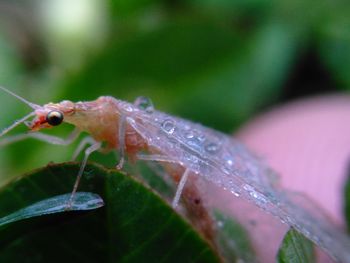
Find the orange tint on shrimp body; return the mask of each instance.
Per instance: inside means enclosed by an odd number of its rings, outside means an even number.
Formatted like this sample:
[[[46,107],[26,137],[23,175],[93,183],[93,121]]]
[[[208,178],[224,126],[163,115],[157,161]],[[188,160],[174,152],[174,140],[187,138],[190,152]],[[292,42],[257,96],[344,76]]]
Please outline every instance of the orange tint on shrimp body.
[[[106,150],[117,149],[119,145],[118,137],[121,112],[120,101],[111,97],[103,96],[96,100],[87,102],[80,102],[74,103],[70,101],[63,101],[59,103],[49,103],[40,108],[35,111],[36,116],[29,128],[33,131],[37,131],[44,128],[51,128],[46,119],[47,114],[51,111],[58,111],[62,113],[64,117],[63,121],[72,124],[82,131],[89,133],[96,141],[105,142],[107,143]],[[133,128],[129,125],[126,126],[125,143],[126,151],[130,154],[136,153],[137,151],[147,148],[143,138],[135,132]]]

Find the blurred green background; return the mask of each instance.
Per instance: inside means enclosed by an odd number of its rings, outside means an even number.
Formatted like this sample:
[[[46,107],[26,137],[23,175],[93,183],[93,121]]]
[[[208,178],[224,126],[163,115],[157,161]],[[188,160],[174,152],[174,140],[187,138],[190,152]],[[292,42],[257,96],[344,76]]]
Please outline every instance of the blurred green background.
[[[192,120],[225,132],[231,132],[257,114],[275,105],[303,96],[348,89],[350,85],[350,6],[348,1],[326,0],[322,1],[298,0],[135,0],[31,0],[0,0],[0,83],[29,100],[39,104],[66,99],[75,100],[90,100],[104,94],[131,101],[141,95],[151,97],[157,109]],[[46,164],[51,161],[58,162],[69,160],[74,147],[51,146],[40,142],[27,141],[0,148],[0,183],[10,177]],[[28,107],[4,93],[0,93],[0,127],[4,128],[30,111]],[[65,126],[48,132],[64,136],[72,128]],[[99,156],[98,161],[114,164],[107,157]],[[16,134],[26,131],[24,126],[10,133]]]

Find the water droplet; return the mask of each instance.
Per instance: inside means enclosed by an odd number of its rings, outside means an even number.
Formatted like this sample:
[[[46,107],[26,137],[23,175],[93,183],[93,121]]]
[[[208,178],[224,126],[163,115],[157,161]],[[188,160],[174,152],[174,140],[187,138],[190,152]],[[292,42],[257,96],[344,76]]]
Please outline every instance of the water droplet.
[[[189,161],[193,164],[198,163],[199,159],[195,156],[189,153],[184,153],[184,158]]]
[[[129,112],[133,112],[133,110],[132,106],[128,105],[127,105],[124,107],[125,111]]]
[[[198,136],[198,140],[201,142],[204,142],[206,139],[205,135],[201,134]]]
[[[162,124],[161,129],[162,127],[162,130],[169,134],[172,134],[175,130],[175,122],[171,119],[166,119]]]
[[[229,168],[232,168],[226,165],[222,167],[222,171],[226,174],[230,174],[231,173],[231,169]]]
[[[241,193],[238,191],[234,189],[232,189],[229,191],[237,197],[239,197]]]
[[[217,224],[218,227],[221,228],[224,226],[224,222],[222,221],[218,221]]]
[[[211,142],[212,143],[208,143],[205,147],[205,150],[210,153],[216,153],[219,149],[219,145],[215,143]]]
[[[136,107],[148,113],[153,113],[154,109],[153,103],[152,102],[148,97],[140,96],[135,101],[135,103]]]
[[[243,188],[248,191],[249,195],[255,199],[257,201],[262,204],[268,203],[267,202],[267,201],[263,195],[257,191],[251,186],[249,185],[244,185]]]
[[[232,159],[228,159],[224,162],[224,166],[221,168],[223,169],[225,173],[231,173],[234,167],[233,168],[234,163]]]
[[[194,133],[191,131],[189,131],[185,133],[185,138],[188,139],[192,139],[194,137]]]
[[[227,165],[232,166],[233,165],[233,161],[230,159],[229,159],[226,161]]]

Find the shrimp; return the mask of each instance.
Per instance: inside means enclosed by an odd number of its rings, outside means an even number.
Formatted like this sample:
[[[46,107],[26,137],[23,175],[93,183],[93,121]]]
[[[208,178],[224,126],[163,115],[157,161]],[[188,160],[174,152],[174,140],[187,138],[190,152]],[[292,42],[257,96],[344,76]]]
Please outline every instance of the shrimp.
[[[270,177],[271,171],[266,165],[234,138],[222,133],[189,121],[154,110],[152,103],[144,97],[138,98],[134,104],[119,100],[109,96],[103,96],[93,101],[76,103],[66,100],[59,103],[49,103],[42,106],[30,102],[4,88],[0,87],[4,91],[30,106],[34,111],[2,131],[0,137],[4,135],[21,123],[26,123],[30,130],[36,133],[21,134],[5,138],[1,141],[0,146],[25,139],[32,138],[54,144],[67,145],[73,142],[81,132],[86,132],[90,135],[82,140],[73,156],[76,156],[85,149],[85,153],[71,196],[71,201],[76,192],[88,158],[94,152],[99,151],[106,152],[117,149],[120,158],[116,168],[122,169],[126,156],[132,160],[154,161],[161,163],[178,184],[172,205],[175,209],[182,197],[193,212],[192,216],[205,217],[204,221],[198,221],[199,228],[206,229],[206,236],[212,236],[212,230],[200,225],[210,225],[210,219],[203,206],[195,206],[201,203],[200,195],[196,185],[196,177],[201,178],[253,203],[258,207],[278,218],[286,224],[300,232],[324,250],[339,262],[350,262],[350,240],[345,234],[335,229],[330,223],[323,219],[317,218],[291,201],[284,192],[273,183]],[[74,125],[76,129],[65,139],[47,135],[37,131],[57,126],[64,122]],[[35,118],[30,122],[26,121],[31,117]]]

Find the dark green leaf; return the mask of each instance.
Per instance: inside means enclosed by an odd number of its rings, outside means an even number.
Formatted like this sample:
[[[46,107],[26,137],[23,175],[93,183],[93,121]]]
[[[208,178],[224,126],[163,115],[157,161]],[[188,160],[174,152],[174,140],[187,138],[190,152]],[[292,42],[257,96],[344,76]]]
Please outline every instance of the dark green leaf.
[[[278,253],[277,258],[279,263],[310,263],[315,262],[315,258],[314,249],[313,243],[298,232],[294,229],[290,229],[285,236]]]
[[[323,60],[323,62],[328,68],[327,73],[331,76],[332,80],[336,80],[340,86],[346,89],[350,89],[350,79],[349,75],[350,65],[350,17],[349,19],[350,6],[341,2],[330,2],[325,7],[328,12],[323,13],[322,22],[318,26],[318,37],[317,42],[320,51],[320,55]]]
[[[347,181],[345,186],[344,197],[345,201],[344,202],[345,206],[344,208],[345,216],[347,224],[348,229],[350,229],[350,176]]]
[[[247,262],[251,263],[256,262],[255,255],[249,239],[248,234],[245,230],[239,223],[235,221],[230,217],[226,216],[220,212],[216,210],[215,216],[218,226],[218,240],[220,247],[222,253],[229,262],[236,262],[238,257],[242,262]]]
[[[79,190],[93,192],[101,196],[105,202],[105,207],[87,212],[71,212],[42,216],[19,221],[0,227],[0,262],[127,262],[178,262],[180,258],[182,262],[219,262],[218,258],[207,243],[176,213],[160,198],[147,188],[127,175],[104,169],[95,165],[87,165]],[[64,193],[70,193],[79,167],[75,164],[65,164],[61,165],[50,165],[25,176],[1,189],[0,194],[0,216],[4,216],[44,199]]]
[[[126,16],[133,15],[139,11],[144,11],[144,9],[153,5],[158,2],[161,2],[158,0],[108,0],[110,9],[109,9],[111,12],[113,17],[117,19],[119,19]]]

